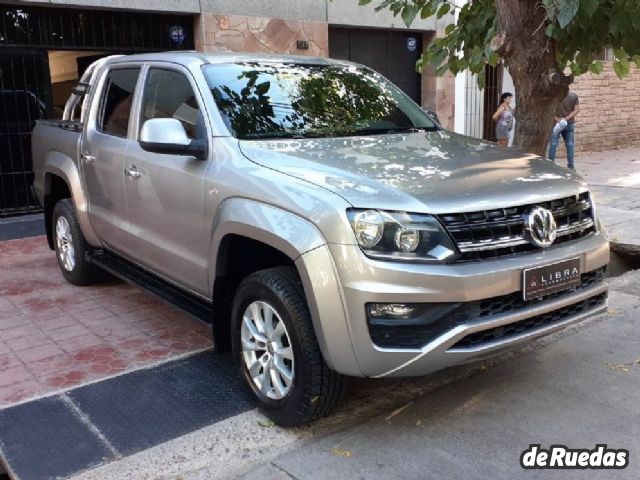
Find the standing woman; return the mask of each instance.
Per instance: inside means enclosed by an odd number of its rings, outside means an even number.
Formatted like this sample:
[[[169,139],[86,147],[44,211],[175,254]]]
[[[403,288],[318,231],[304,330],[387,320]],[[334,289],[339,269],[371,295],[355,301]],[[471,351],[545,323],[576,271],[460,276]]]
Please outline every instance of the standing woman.
[[[514,117],[514,111],[510,105],[513,99],[513,94],[506,92],[501,95],[501,103],[497,110],[493,115],[493,120],[497,122],[496,129],[496,138],[498,143],[504,146],[508,146],[510,134],[513,127]]]

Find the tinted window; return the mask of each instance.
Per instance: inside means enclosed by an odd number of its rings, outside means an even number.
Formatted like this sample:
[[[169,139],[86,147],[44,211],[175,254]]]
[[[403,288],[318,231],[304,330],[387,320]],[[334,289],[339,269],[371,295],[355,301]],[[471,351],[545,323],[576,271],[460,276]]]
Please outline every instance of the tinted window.
[[[202,138],[204,136],[202,119],[192,86],[186,77],[181,73],[169,70],[159,69],[150,69],[145,82],[142,110],[142,120],[141,125],[147,120],[155,118],[173,118],[179,120],[184,127],[190,139]]]
[[[140,71],[139,67],[134,69],[119,69],[110,71],[107,77],[104,92],[102,107],[102,112],[99,123],[99,129],[107,133],[127,137],[128,125],[134,94],[136,84]]]
[[[321,137],[380,134],[402,131],[429,130],[438,129],[428,116],[410,99],[390,82],[370,69],[338,65],[244,63],[213,65],[205,67],[205,75],[219,109],[228,126],[236,137],[243,139],[281,137]]]

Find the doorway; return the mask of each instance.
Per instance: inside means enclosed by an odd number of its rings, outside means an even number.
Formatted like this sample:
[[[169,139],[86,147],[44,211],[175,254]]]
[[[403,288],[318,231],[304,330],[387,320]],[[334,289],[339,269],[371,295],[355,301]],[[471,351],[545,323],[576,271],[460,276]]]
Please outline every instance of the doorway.
[[[494,142],[496,141],[496,124],[493,120],[493,115],[499,106],[502,92],[503,65],[499,64],[495,67],[488,65],[485,68],[485,87],[483,91],[484,98],[483,121],[483,134],[482,138]]]

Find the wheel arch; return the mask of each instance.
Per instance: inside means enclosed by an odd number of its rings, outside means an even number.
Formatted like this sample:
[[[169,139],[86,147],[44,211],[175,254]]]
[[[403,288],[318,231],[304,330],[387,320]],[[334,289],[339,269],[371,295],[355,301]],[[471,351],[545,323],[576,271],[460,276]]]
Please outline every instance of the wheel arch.
[[[315,277],[306,269],[316,267],[306,263],[302,257],[305,253],[318,250],[327,251],[325,239],[315,225],[295,214],[280,208],[251,200],[237,198],[225,201],[221,206],[212,229],[210,281],[214,307],[213,329],[216,346],[224,350],[230,347],[230,307],[234,290],[244,276],[259,269],[280,266],[292,266],[298,273],[310,311],[315,332],[325,360],[330,367],[336,368],[332,358],[339,356],[335,350],[347,346],[348,352],[353,352],[340,296],[334,298],[342,315],[331,319],[332,327],[328,328],[320,317],[317,296],[321,296],[323,301],[328,297],[317,290],[327,286],[314,285],[309,279]],[[240,256],[256,260],[248,263],[259,268],[252,269],[244,267],[237,270],[235,261]],[[336,333],[334,326],[343,334],[339,341],[330,340],[327,335]],[[335,276],[328,283],[334,287],[340,284]],[[322,272],[335,275],[335,269],[330,267]],[[229,278],[228,272],[234,272],[237,276]],[[263,260],[270,255],[270,261]]]
[[[91,225],[88,214],[88,200],[85,194],[78,169],[73,159],[61,152],[53,151],[48,154],[45,164],[44,173],[44,188],[43,203],[47,238],[49,247],[53,249],[53,234],[51,222],[51,215],[56,202],[63,198],[71,198],[74,206],[80,227],[85,238],[90,245],[98,246],[100,242]]]

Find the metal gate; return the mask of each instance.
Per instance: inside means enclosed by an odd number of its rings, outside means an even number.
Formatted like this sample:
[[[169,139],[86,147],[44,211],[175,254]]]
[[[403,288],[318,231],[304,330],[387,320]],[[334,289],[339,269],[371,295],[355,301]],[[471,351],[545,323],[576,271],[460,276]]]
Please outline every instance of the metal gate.
[[[47,105],[50,105],[50,80],[47,55],[44,50],[34,50],[12,49],[4,47],[0,55],[0,214],[5,215],[25,212],[37,209],[36,202],[31,190],[33,179],[31,149],[31,132],[37,120],[47,117]]]
[[[37,206],[31,191],[33,178],[31,152],[31,132],[37,119],[51,116],[53,102],[47,50],[81,50],[102,51],[106,53],[128,53],[171,50],[190,50],[194,48],[193,31],[193,17],[188,15],[114,11],[110,10],[86,10],[8,5],[0,3],[0,216],[10,215],[36,210]]]

